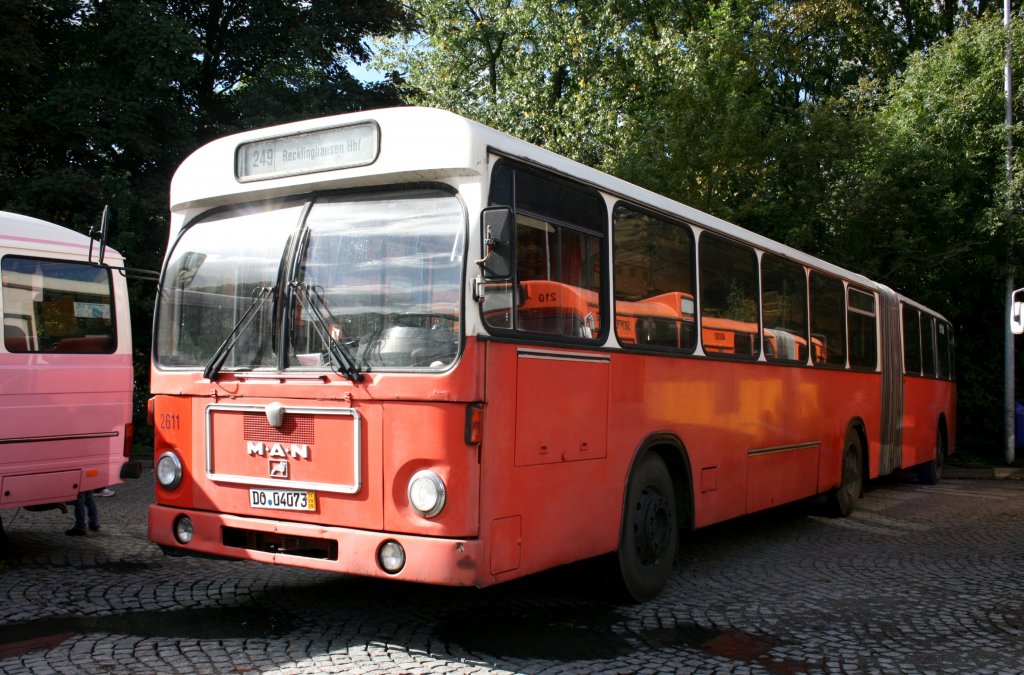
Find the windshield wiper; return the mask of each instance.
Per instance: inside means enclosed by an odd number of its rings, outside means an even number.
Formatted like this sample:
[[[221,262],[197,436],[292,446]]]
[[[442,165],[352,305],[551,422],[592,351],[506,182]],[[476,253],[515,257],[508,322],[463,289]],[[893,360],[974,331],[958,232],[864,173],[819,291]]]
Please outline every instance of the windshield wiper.
[[[289,284],[296,295],[302,302],[311,318],[311,324],[319,337],[325,344],[332,363],[332,368],[338,373],[355,382],[360,382],[363,378],[363,374],[343,345],[332,337],[329,325],[323,313],[329,312],[322,298],[306,284],[294,281]]]
[[[203,372],[204,377],[212,381],[216,378],[228,355],[238,340],[243,331],[248,325],[269,296],[274,292],[275,287],[261,286],[254,291],[254,299],[236,323],[228,335],[216,350],[206,365]]]

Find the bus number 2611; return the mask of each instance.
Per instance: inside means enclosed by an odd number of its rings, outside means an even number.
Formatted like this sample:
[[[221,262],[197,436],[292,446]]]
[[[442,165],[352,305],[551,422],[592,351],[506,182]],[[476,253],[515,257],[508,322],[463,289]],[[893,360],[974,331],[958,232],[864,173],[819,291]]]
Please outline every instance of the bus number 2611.
[[[180,414],[175,414],[161,413],[159,416],[159,428],[169,430],[180,430]]]

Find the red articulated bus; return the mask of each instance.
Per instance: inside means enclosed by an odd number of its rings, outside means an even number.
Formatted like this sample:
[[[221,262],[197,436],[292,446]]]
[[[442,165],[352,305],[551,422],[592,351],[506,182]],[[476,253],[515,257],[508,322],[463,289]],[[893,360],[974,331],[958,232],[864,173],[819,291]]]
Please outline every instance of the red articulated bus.
[[[402,108],[350,114],[247,132],[211,142],[185,160],[172,182],[170,241],[160,284],[153,349],[152,412],[155,425],[156,504],[149,509],[149,537],[171,553],[212,555],[419,582],[483,587],[570,562],[603,556],[619,589],[635,601],[655,596],[670,576],[680,532],[823,493],[837,516],[852,512],[865,480],[912,466],[928,484],[937,480],[956,433],[952,330],[943,317],[873,281],[456,115],[432,109]]]

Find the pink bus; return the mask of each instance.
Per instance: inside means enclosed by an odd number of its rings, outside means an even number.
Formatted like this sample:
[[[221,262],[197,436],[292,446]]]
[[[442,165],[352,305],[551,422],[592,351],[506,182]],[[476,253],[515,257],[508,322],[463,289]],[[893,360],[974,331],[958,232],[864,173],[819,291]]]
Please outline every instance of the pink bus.
[[[3,319],[3,339],[0,343],[0,509],[23,507],[39,509],[75,500],[80,491],[94,490],[118,483],[131,446],[133,369],[127,289],[121,254],[107,248],[107,264],[97,265],[89,237],[60,226],[22,215],[0,211],[0,309]]]

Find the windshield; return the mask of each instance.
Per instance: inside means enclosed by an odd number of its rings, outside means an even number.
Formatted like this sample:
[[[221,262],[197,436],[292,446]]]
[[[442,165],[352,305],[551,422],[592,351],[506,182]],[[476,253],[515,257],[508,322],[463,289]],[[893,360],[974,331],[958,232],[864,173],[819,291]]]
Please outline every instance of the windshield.
[[[459,346],[464,214],[456,197],[436,189],[395,192],[321,197],[310,207],[304,222],[300,221],[306,202],[277,203],[222,212],[199,220],[183,233],[169,257],[161,289],[157,322],[157,362],[163,366],[204,368],[211,359],[224,358],[220,370],[278,369],[338,370],[339,355],[359,371],[398,368],[444,369],[455,361]],[[270,288],[272,300],[256,305],[252,319],[239,328],[239,322],[261,292]],[[241,332],[226,354],[216,354],[233,330]]]

